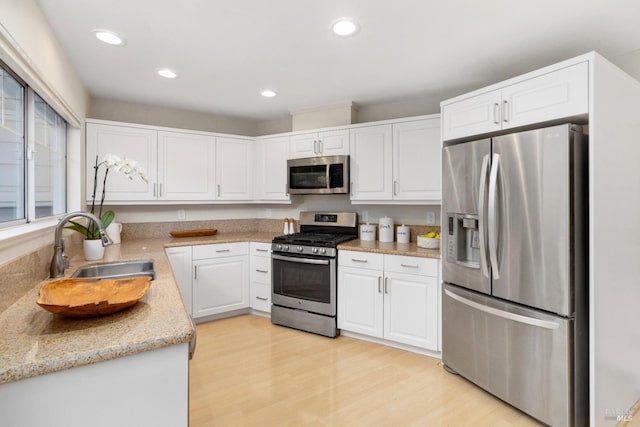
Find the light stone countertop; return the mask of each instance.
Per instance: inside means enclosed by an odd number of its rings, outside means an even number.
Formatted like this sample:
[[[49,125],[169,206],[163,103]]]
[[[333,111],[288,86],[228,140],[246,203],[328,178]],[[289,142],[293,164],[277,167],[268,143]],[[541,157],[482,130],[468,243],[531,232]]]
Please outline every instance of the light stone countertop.
[[[357,239],[342,243],[337,246],[338,250],[345,250],[395,255],[411,256],[429,258],[441,258],[441,253],[440,249],[427,249],[418,247],[416,242],[405,243],[389,242],[381,242],[377,240],[373,241],[364,241]]]
[[[40,284],[34,282],[34,287],[0,314],[0,384],[7,383],[40,375],[153,350],[190,341],[195,333],[190,319],[186,311],[169,263],[164,251],[165,247],[250,241],[270,242],[277,233],[254,232],[242,232],[194,238],[170,238],[137,239],[106,247],[105,258],[99,262],[135,259],[155,259],[156,278],[147,293],[138,304],[124,311],[106,316],[87,319],[71,319],[50,313],[36,305]],[[93,263],[85,261],[81,251],[76,250],[77,255],[71,257],[67,277],[80,266]]]

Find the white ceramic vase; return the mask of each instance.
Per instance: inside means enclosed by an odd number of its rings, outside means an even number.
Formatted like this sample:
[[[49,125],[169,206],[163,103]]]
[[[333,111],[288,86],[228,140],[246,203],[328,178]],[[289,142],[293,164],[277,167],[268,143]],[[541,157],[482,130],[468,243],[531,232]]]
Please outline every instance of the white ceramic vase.
[[[121,235],[122,227],[123,227],[121,223],[113,222],[106,228],[106,232],[108,236],[113,244],[120,244],[121,242]]]
[[[105,249],[102,245],[102,241],[99,239],[95,240],[84,240],[83,247],[84,251],[85,259],[89,261],[98,260],[102,259],[104,257]]]

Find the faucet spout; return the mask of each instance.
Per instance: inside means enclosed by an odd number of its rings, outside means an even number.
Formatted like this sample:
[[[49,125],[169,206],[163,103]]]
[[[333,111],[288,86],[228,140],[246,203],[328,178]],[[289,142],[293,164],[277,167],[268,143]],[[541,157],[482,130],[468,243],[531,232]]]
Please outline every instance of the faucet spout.
[[[67,266],[67,262],[66,257],[63,252],[64,248],[62,238],[62,230],[65,224],[70,220],[77,217],[84,217],[94,222],[98,228],[103,247],[109,245],[110,241],[102,223],[96,216],[90,213],[78,211],[67,214],[61,218],[56,226],[55,232],[54,249],[54,254],[51,262],[50,271],[50,278],[57,278],[62,277]]]

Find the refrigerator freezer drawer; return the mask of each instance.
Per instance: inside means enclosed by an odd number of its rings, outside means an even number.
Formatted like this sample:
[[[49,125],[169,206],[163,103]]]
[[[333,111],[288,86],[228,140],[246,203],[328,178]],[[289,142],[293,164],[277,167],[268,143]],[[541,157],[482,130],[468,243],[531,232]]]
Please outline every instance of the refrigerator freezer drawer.
[[[542,422],[555,426],[570,426],[574,424],[573,355],[573,320],[536,311],[445,284],[443,288],[443,331],[442,354],[444,364],[472,382]]]

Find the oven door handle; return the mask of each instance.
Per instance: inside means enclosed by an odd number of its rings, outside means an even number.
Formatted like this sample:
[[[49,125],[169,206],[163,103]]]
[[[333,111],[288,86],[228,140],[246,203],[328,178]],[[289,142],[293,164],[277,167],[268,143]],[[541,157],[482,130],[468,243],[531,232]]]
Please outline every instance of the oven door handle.
[[[272,253],[272,258],[277,260],[288,261],[298,263],[308,264],[321,265],[329,265],[330,260],[314,259],[300,258],[294,257],[289,257],[273,254]]]

